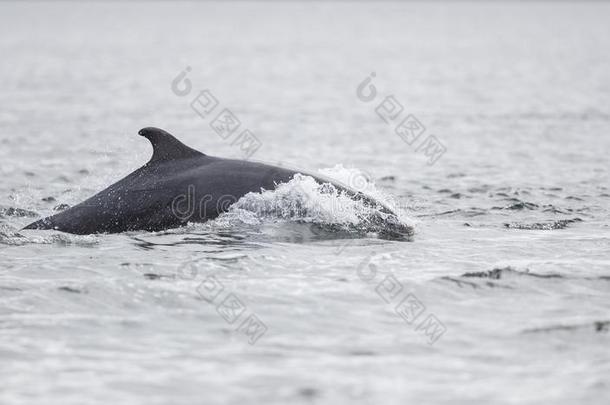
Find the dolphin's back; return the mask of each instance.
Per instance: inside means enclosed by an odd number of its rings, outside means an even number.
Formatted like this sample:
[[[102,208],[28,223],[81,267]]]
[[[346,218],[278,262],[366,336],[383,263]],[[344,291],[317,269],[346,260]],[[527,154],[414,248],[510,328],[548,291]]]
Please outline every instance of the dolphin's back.
[[[188,147],[166,132],[155,128],[145,128],[138,133],[149,139],[153,146],[153,156],[149,162],[124,178],[79,204],[55,215],[40,220],[28,225],[23,229],[52,229],[75,234],[114,233],[138,230],[156,231],[180,226],[189,222],[200,222],[215,218],[233,203],[248,193],[274,189],[277,184],[290,181],[297,171],[256,162],[218,158],[206,155]],[[390,209],[367,197],[341,185],[333,183],[336,187],[365,202],[379,206],[385,211],[392,213]],[[312,176],[321,183],[329,181]]]

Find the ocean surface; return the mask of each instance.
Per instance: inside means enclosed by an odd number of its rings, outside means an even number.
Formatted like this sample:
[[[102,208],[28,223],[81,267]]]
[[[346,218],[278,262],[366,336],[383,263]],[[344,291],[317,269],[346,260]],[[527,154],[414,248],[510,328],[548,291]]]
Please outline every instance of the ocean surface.
[[[0,404],[424,404],[609,404],[610,387],[610,4],[602,2],[295,2],[0,2]],[[30,222],[80,202],[143,165],[151,156],[151,145],[136,132],[147,125],[164,128],[190,146],[213,156],[252,159],[328,175],[391,205],[415,231],[409,241],[387,237],[360,220],[358,203],[318,188],[305,178],[244,198],[218,220],[167,231],[78,236],[49,231],[20,231]],[[226,108],[242,123],[232,136],[218,135],[211,123]],[[245,128],[257,138],[254,150],[235,140]],[[193,109],[194,100],[216,109],[206,115]]]

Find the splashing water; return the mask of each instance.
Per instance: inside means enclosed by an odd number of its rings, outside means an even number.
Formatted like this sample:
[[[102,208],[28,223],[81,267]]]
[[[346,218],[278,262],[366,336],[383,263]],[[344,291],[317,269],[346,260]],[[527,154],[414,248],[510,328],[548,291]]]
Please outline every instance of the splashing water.
[[[263,190],[259,193],[249,193],[232,205],[227,214],[222,214],[218,221],[223,222],[230,218],[249,223],[258,220],[284,220],[319,225],[325,230],[346,231],[352,234],[375,233],[383,238],[396,239],[409,239],[413,233],[412,223],[405,215],[401,215],[387,208],[388,199],[383,193],[376,189],[375,185],[360,172],[355,169],[346,169],[339,165],[332,169],[321,170],[322,175],[338,180],[356,193],[351,193],[341,189],[330,183],[320,184],[310,176],[298,174],[287,183],[279,184],[275,190]]]

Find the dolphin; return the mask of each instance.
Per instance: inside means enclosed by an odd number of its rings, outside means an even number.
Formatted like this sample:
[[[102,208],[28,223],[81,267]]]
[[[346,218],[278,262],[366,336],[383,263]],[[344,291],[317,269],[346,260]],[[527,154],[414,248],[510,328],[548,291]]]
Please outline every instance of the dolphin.
[[[148,139],[153,147],[152,157],[145,165],[86,200],[58,214],[44,218],[27,225],[24,229],[55,230],[75,234],[119,233],[129,231],[159,231],[182,226],[190,222],[203,222],[217,217],[235,202],[248,193],[275,189],[278,184],[288,182],[298,173],[313,177],[319,184],[330,183],[339,190],[371,207],[376,207],[381,214],[370,221],[389,226],[391,235],[410,237],[413,231],[411,227],[399,221],[397,215],[386,205],[346,186],[322,177],[263,163],[209,156],[185,145],[169,133],[159,128],[148,127],[140,130],[138,134]]]

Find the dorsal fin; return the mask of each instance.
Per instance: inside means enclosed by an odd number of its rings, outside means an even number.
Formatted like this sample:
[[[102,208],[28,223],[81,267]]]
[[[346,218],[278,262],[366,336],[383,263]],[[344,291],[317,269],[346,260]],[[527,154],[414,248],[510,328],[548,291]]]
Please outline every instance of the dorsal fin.
[[[198,156],[205,156],[204,154],[185,145],[169,133],[161,129],[153,127],[148,127],[140,130],[138,134],[148,139],[151,143],[153,147],[153,154],[149,164],[155,162],[195,157]]]

